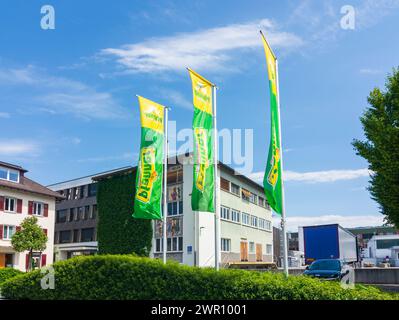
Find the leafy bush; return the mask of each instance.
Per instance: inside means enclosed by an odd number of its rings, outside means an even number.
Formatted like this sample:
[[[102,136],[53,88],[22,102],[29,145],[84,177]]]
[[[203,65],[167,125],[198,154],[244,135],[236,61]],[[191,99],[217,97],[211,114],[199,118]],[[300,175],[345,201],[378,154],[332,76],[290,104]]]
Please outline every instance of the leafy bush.
[[[3,268],[1,269],[0,270],[0,285],[7,280],[12,278],[18,275],[22,274],[24,273],[16,269],[10,268]]]
[[[134,211],[134,195],[135,171],[128,171],[127,173],[112,176],[101,180],[98,183],[97,201],[98,207],[98,214],[97,235],[99,251],[100,254],[130,254],[135,253],[141,256],[148,256],[151,249],[152,239],[152,220],[138,219],[131,218]]]
[[[43,276],[38,269],[34,271],[7,281],[2,286],[2,294],[9,299],[158,299],[174,299],[178,300],[195,299],[308,299],[322,300],[337,299],[397,299],[397,295],[387,294],[373,287],[366,287],[360,286],[352,290],[346,290],[340,287],[339,283],[331,282],[322,282],[318,280],[301,276],[292,276],[286,279],[283,274],[254,272],[241,270],[222,270],[218,272],[212,269],[183,266],[176,263],[170,262],[165,265],[159,260],[140,257],[112,255],[78,257],[53,264],[55,272],[55,290],[42,290],[40,284],[40,280]]]

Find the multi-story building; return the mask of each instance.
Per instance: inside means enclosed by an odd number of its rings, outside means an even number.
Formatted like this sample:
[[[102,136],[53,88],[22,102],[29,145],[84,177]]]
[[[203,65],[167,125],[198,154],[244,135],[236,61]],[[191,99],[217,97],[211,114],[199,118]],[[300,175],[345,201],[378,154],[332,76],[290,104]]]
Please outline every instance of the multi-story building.
[[[24,271],[28,268],[29,260],[29,252],[16,252],[11,245],[11,239],[14,233],[19,230],[21,224],[24,219],[30,216],[34,216],[38,218],[38,225],[42,227],[48,238],[46,249],[42,252],[33,252],[33,259],[36,267],[40,267],[53,263],[53,254],[55,205],[56,199],[61,197],[59,194],[33,181],[25,176],[27,171],[19,166],[3,162],[0,162],[0,268],[5,267],[12,267]]]
[[[273,241],[271,211],[263,195],[263,187],[247,177],[237,173],[227,165],[220,163],[218,172],[220,187],[217,191],[220,201],[220,239],[221,253],[220,260],[223,265],[230,262],[247,261],[256,261],[273,262]],[[207,212],[192,212],[191,207],[191,195],[193,176],[193,169],[191,155],[179,156],[179,161],[169,161],[168,170],[168,183],[167,198],[168,202],[167,235],[167,257],[188,265],[205,266],[213,266],[215,262],[215,215]],[[134,171],[136,167],[124,168],[75,180],[60,184],[49,186],[53,190],[59,191],[64,190],[67,199],[57,203],[57,215],[60,210],[80,206],[80,204],[70,205],[69,193],[83,185],[89,185],[103,179],[108,179],[115,175],[124,174]],[[154,235],[151,256],[157,258],[161,258],[163,250],[162,231],[162,221],[154,221]],[[67,238],[69,248],[76,245],[72,235],[72,227]],[[57,223],[55,232],[61,232],[61,226]],[[69,222],[62,222],[65,229]],[[56,248],[62,249],[61,244],[57,244]],[[92,242],[93,248],[97,243]],[[62,259],[69,256],[61,256]]]
[[[97,217],[97,183],[92,180],[93,175],[49,185],[48,188],[64,196],[63,200],[56,203],[54,243],[55,260],[64,260],[77,255],[87,255],[97,253],[97,241],[96,237]],[[108,171],[99,174],[100,175],[114,172]]]

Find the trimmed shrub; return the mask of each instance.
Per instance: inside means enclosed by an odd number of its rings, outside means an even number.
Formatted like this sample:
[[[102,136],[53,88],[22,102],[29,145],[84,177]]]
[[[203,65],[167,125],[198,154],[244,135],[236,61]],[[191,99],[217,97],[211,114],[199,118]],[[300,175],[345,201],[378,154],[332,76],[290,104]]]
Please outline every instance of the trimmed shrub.
[[[140,219],[131,218],[134,211],[134,199],[135,171],[130,171],[125,174],[113,176],[99,181],[97,194],[98,214],[97,235],[99,251],[100,254],[130,254],[134,253],[141,256],[148,256],[151,249],[152,239],[152,220]]]
[[[397,299],[398,295],[384,293],[376,288],[359,286],[354,289],[344,290],[337,282],[322,282],[318,280],[302,276],[292,276],[287,279],[281,274],[266,272],[255,272],[240,270],[222,270],[218,272],[213,269],[183,266],[169,261],[165,266],[160,260],[132,256],[98,255],[99,256],[77,257],[69,260],[58,262],[53,265],[55,272],[55,290],[43,290],[40,286],[40,280],[43,276],[39,269],[8,281],[2,284],[2,294],[9,299],[105,299],[110,300],[123,299],[165,299],[180,300],[193,299],[197,300],[206,299],[256,299],[260,300],[279,299],[287,300],[298,299],[324,300],[343,299]]]
[[[0,285],[7,280],[12,278],[18,275],[23,274],[21,271],[13,268],[3,268],[1,269],[0,270]]]

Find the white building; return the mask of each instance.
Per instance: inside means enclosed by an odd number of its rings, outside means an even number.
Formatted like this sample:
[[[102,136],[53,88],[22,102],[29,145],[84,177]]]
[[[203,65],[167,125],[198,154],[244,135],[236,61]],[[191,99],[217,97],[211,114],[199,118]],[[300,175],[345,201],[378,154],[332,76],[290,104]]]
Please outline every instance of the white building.
[[[364,262],[369,263],[376,265],[379,263],[384,261],[387,257],[391,260],[395,260],[399,258],[398,256],[395,256],[396,251],[391,248],[399,247],[399,234],[392,235],[375,235],[368,241],[366,250],[364,250]]]
[[[32,216],[36,216],[39,224],[48,237],[46,248],[43,252],[34,252],[33,257],[38,267],[44,266],[53,262],[54,223],[55,201],[60,195],[29,179],[25,176],[26,170],[21,167],[3,162],[0,162],[0,268],[11,267],[24,271],[26,270],[29,259],[28,252],[19,253],[14,250],[11,244],[11,239],[13,235],[20,227],[21,222],[27,217]]]
[[[221,206],[220,213],[221,262],[222,266],[230,262],[253,261],[273,262],[273,247],[272,216],[271,211],[263,195],[263,187],[247,177],[236,173],[233,169],[220,162],[218,175],[220,180],[220,188],[218,192]],[[215,214],[207,212],[192,212],[191,207],[191,195],[193,176],[193,167],[190,163],[192,159],[191,156],[180,156],[178,161],[169,158],[168,180],[167,258],[176,260],[186,265],[199,266],[215,266]],[[157,258],[162,258],[163,245],[162,240],[162,220],[154,221],[154,233],[151,256]],[[80,187],[81,178],[71,181],[50,186],[52,190],[61,192],[65,195],[77,193],[75,189]],[[112,178],[112,176],[129,173],[137,168],[120,168],[122,169],[91,176],[94,181]],[[57,206],[57,214],[66,208],[66,202],[72,203],[73,206],[80,206],[80,200],[71,199],[62,201]],[[72,219],[66,218],[56,230],[78,228],[71,226],[77,223]],[[74,242],[71,235],[68,243],[56,245],[62,250],[71,250],[80,244]],[[74,186],[72,190],[64,190],[65,186],[69,187]],[[86,180],[83,184],[90,184]],[[97,205],[94,201],[91,205]]]

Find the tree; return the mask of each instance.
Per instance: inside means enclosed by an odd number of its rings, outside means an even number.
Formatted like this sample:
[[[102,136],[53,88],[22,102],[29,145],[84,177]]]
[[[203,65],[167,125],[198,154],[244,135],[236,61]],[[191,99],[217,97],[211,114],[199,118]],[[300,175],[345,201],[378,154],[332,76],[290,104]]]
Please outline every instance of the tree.
[[[394,225],[399,229],[399,68],[394,68],[392,74],[388,75],[385,86],[387,90],[383,91],[376,87],[370,94],[368,98],[369,106],[365,111],[360,120],[362,124],[366,140],[362,141],[354,139],[353,144],[356,154],[366,159],[369,163],[369,169],[372,170],[370,184],[368,188],[373,199],[379,203],[381,212],[385,217],[386,222]]]
[[[11,243],[14,249],[18,252],[29,251],[29,270],[33,269],[32,268],[32,257],[33,251],[44,251],[46,248],[47,236],[39,225],[37,224],[38,220],[36,217],[29,217],[25,218],[21,224],[21,229],[16,232],[12,237]]]

